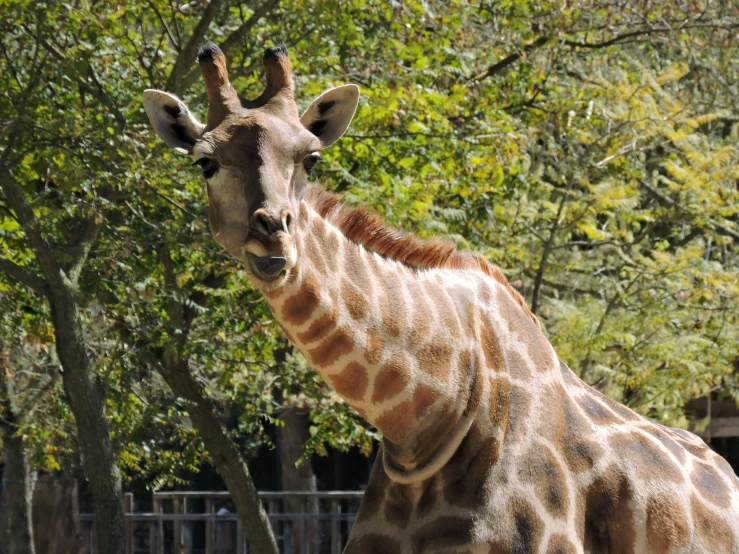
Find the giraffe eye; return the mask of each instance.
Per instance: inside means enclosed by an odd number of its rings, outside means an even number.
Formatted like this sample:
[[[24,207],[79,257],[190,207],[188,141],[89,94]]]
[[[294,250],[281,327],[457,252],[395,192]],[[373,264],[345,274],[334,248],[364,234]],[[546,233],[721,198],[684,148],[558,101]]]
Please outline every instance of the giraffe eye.
[[[316,152],[314,152],[303,161],[304,168],[308,175],[312,174],[313,169],[317,162],[322,161],[326,161]]]
[[[204,177],[207,179],[211,178],[219,169],[218,163],[214,160],[206,157],[202,157],[195,161],[193,165],[199,165],[203,172]]]

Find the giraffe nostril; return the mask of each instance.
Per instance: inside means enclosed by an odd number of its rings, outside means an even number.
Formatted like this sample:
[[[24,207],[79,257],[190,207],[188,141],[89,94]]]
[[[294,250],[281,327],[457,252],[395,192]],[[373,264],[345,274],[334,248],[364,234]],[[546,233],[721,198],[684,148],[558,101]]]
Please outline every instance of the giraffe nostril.
[[[288,210],[283,217],[283,230],[289,233],[291,232],[292,228],[293,219],[291,214]]]
[[[255,212],[252,217],[252,222],[251,226],[254,232],[261,234],[268,237],[272,232],[274,227],[274,223],[272,217],[263,208]]]

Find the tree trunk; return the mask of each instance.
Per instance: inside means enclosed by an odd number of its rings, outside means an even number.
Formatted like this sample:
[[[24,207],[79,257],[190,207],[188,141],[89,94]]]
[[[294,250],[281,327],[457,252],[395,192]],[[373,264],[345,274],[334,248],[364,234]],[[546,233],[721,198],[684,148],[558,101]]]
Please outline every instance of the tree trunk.
[[[99,554],[125,554],[125,519],[122,502],[121,477],[115,462],[113,446],[109,434],[105,411],[105,398],[101,382],[93,370],[86,349],[75,294],[75,284],[61,267],[54,255],[54,250],[42,234],[40,224],[19,183],[12,174],[4,160],[0,157],[0,186],[23,229],[27,241],[34,253],[45,278],[43,284],[35,275],[22,281],[37,292],[44,294],[49,301],[54,329],[56,350],[62,366],[64,388],[74,416],[79,436],[84,471],[91,486],[95,515],[95,523]],[[85,260],[83,255],[73,264],[81,268]],[[93,218],[92,227],[100,228],[100,223]],[[88,238],[90,246],[97,233],[92,233]]]
[[[34,483],[23,438],[16,435],[18,420],[18,415],[12,401],[12,387],[7,381],[6,367],[1,367],[0,372],[0,401],[3,411],[0,421],[0,435],[3,445],[4,472],[3,476],[4,484],[3,520],[0,550],[3,554],[35,554],[33,539],[32,510],[32,502]]]
[[[295,466],[303,451],[303,445],[310,437],[309,430],[310,422],[309,415],[300,411],[294,407],[290,407],[281,418],[285,425],[277,428],[277,443],[280,462],[282,491],[316,492],[316,478],[313,470],[312,461],[309,456],[300,466]],[[320,538],[317,519],[293,523],[293,534],[296,552],[303,554],[318,554],[320,549]],[[289,513],[319,514],[318,501],[314,498],[288,498],[285,502],[284,510]]]
[[[95,527],[99,554],[126,554],[125,519],[122,502],[121,476],[115,461],[113,445],[109,434],[105,411],[105,397],[101,382],[92,368],[84,346],[81,323],[75,300],[70,291],[66,289],[63,294],[51,299],[52,318],[56,334],[56,350],[63,369],[63,383],[76,423],[81,446],[83,467],[91,488],[95,514]]]
[[[81,523],[79,517],[78,490],[76,478],[43,476],[37,480],[34,492],[33,504],[34,543],[38,554],[85,554],[88,549],[88,542],[84,537]]]
[[[176,395],[189,401],[188,412],[208,451],[211,460],[226,484],[246,533],[252,552],[263,554],[278,554],[277,545],[266,513],[259,498],[248,468],[239,450],[229,437],[226,429],[220,420],[214,404],[204,391],[202,385],[191,375],[187,361],[172,353],[166,352],[161,357],[160,371],[169,386]]]

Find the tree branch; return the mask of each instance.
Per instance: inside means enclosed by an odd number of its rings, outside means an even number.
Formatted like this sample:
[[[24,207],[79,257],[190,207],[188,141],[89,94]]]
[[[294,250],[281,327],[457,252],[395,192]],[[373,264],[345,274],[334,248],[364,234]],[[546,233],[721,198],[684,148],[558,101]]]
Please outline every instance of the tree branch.
[[[201,288],[219,289],[227,282],[229,274],[226,272],[217,272],[213,271],[203,278],[198,287],[189,297],[190,303],[183,306],[183,314],[184,324],[187,330],[189,330],[193,320],[197,316],[198,310],[192,305],[202,306],[207,302],[207,295]]]
[[[698,29],[702,28],[731,30],[739,27],[739,23],[722,25],[723,24],[717,24],[706,23],[704,24],[676,25],[676,26],[657,27],[632,31],[618,35],[608,40],[596,43],[591,43],[568,40],[563,40],[561,43],[574,47],[593,49],[604,48],[624,41],[628,39],[646,35],[660,34],[691,29]]]
[[[67,270],[72,285],[76,287],[81,272],[88,258],[91,249],[104,222],[104,217],[102,213],[95,213],[83,228],[78,238],[72,246],[73,256],[72,261]]]
[[[538,307],[538,303],[542,282],[548,259],[553,249],[553,243],[555,235],[559,227],[559,221],[569,195],[567,191],[562,196],[555,219],[551,226],[549,235],[545,244],[544,248],[535,279],[531,305],[531,309],[532,313],[536,314]]]
[[[61,374],[58,368],[55,366],[50,379],[40,387],[36,389],[31,397],[22,404],[24,405],[19,408],[19,420],[23,422],[27,421],[32,415],[42,399],[54,389],[59,381]]]
[[[71,283],[66,275],[59,266],[53,255],[51,247],[41,232],[40,224],[20,185],[13,176],[4,159],[0,158],[0,185],[7,199],[9,205],[13,210],[22,227],[28,243],[34,252],[39,262],[40,267],[50,288],[54,291],[64,291],[64,289],[71,288]]]
[[[280,0],[265,0],[262,4],[257,7],[252,14],[239,28],[234,31],[224,40],[220,46],[221,50],[226,53],[234,46],[240,43],[256,25],[260,20],[279,4]]]
[[[735,231],[723,224],[712,218],[706,218],[711,230],[723,235],[730,237],[739,244],[739,232]],[[680,207],[675,200],[663,194],[643,180],[640,180],[640,184],[662,204],[671,207]]]
[[[181,47],[180,43],[175,38],[161,13],[156,6],[152,0],[147,0],[148,3],[157,16],[169,39],[172,44],[177,50],[179,52]]]
[[[74,77],[76,83],[84,92],[88,93],[102,103],[113,115],[118,125],[122,128],[126,125],[127,121],[125,117],[119,109],[112,97],[103,89],[98,80],[91,65],[89,68],[90,76],[98,87],[90,85],[83,77],[76,75]],[[55,58],[60,61],[67,61],[66,55],[44,39],[40,39],[40,44]]]
[[[183,87],[183,78],[188,70],[196,60],[198,47],[203,40],[211,23],[217,14],[224,0],[210,0],[192,34],[183,47],[178,55],[172,70],[165,86],[165,90],[170,91],[175,94],[181,94],[185,87]]]
[[[230,49],[239,44],[250,31],[256,26],[259,21],[270,13],[279,4],[280,0],[265,0],[239,28],[234,31],[227,37],[223,41],[219,46],[223,53],[227,55]],[[196,68],[190,71],[181,79],[180,84],[182,91],[186,90],[196,82],[199,76],[199,69]],[[259,66],[261,59],[250,64],[244,73],[248,74]]]
[[[542,278],[541,283],[546,286],[559,291],[574,294],[582,294],[591,296],[595,298],[602,299],[603,295],[601,291],[590,289],[586,289],[571,285],[552,281]],[[535,278],[536,273],[528,268],[524,268],[524,274],[531,278]]]
[[[38,277],[24,268],[5,258],[0,257],[0,271],[5,273],[17,282],[28,287],[38,294],[45,295],[45,284],[44,280]]]
[[[468,79],[468,82],[479,82],[501,71],[514,63],[526,53],[527,53],[546,44],[549,40],[549,36],[542,36],[525,46],[518,51],[510,55],[496,63],[490,66],[483,72]]]
[[[668,33],[691,29],[716,29],[731,30],[739,28],[739,23],[723,24],[713,23],[697,24],[689,24],[641,29],[621,34],[605,41],[594,43],[582,42],[571,40],[559,40],[562,44],[573,47],[592,49],[600,49],[620,43],[632,38],[649,35]],[[548,36],[541,36],[521,49],[490,66],[484,71],[468,79],[468,82],[479,82],[503,70],[514,63],[525,54],[546,44],[552,38]]]

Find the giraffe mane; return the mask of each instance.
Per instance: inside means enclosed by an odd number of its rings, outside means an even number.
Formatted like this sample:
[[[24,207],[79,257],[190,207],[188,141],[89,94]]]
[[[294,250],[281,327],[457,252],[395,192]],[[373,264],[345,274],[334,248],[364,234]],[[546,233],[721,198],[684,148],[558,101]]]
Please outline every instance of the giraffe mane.
[[[342,203],[342,195],[331,192],[320,186],[310,184],[305,200],[322,218],[336,227],[351,241],[361,245],[368,250],[413,268],[436,268],[479,271],[500,282],[529,316],[540,326],[538,319],[531,311],[520,293],[513,288],[499,267],[491,263],[481,253],[457,250],[457,246],[450,241],[438,238],[423,239],[412,233],[392,227],[378,214],[364,207],[355,207]]]

